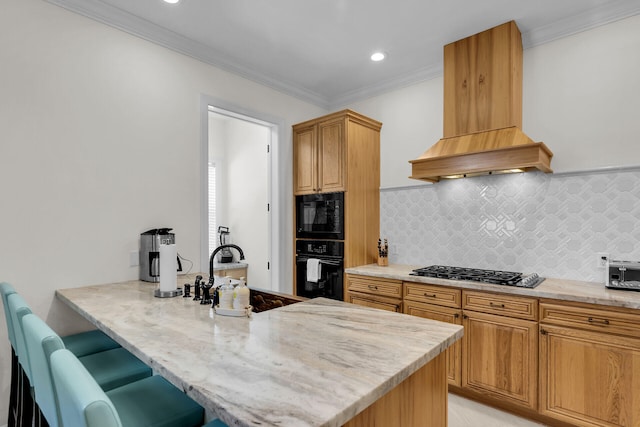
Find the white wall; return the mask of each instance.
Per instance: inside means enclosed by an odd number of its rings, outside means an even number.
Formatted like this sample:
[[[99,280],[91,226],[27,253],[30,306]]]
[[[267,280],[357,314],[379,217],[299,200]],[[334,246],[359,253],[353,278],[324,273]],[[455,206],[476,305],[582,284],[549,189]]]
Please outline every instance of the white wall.
[[[640,16],[635,16],[524,51],[523,90],[523,131],[534,140],[544,142],[555,153],[551,165],[555,172],[563,172],[617,166],[640,166],[640,146],[637,142],[640,131],[638,116],[640,109],[640,80],[638,76],[640,62]],[[412,173],[408,161],[418,157],[442,137],[443,78],[438,78],[347,106],[382,122],[381,141],[381,188],[419,185],[423,183],[406,178]]]
[[[291,159],[290,125],[327,113],[324,110],[39,0],[3,0],[0,9],[0,279],[12,283],[40,316],[61,334],[86,328],[87,324],[54,299],[54,289],[138,278],[138,267],[129,267],[129,251],[138,249],[139,234],[147,229],[167,225],[174,228],[179,252],[195,262],[195,270],[200,269],[200,100],[205,95],[283,119],[281,157]],[[4,316],[0,316],[0,408],[8,408],[9,350]],[[291,188],[291,161],[283,162],[287,188]],[[0,425],[5,424],[6,410],[0,411]],[[290,216],[292,209],[290,205],[281,210]],[[291,247],[284,258],[292,260]]]

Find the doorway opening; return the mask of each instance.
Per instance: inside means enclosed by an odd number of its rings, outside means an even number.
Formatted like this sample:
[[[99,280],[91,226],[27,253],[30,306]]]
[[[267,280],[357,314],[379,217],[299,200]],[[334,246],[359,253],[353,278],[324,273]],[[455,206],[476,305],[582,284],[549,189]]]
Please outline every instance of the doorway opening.
[[[227,227],[229,232],[223,235],[224,242],[239,246],[243,251],[247,268],[247,284],[252,287],[278,291],[272,287],[278,274],[277,262],[272,259],[274,254],[273,223],[274,204],[272,200],[273,187],[272,170],[272,153],[278,137],[278,126],[253,115],[244,114],[237,111],[208,104],[206,108],[206,139],[203,143],[203,157],[206,162],[203,184],[205,188],[203,203],[206,213],[203,217],[203,262],[208,268],[209,256],[220,243],[219,227]],[[231,248],[234,263],[239,261],[239,253]]]

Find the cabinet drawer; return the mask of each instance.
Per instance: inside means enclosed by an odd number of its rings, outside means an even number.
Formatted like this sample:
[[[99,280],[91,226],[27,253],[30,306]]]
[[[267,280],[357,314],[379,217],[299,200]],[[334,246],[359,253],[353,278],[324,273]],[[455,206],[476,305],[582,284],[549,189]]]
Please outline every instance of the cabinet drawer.
[[[640,338],[640,313],[628,311],[611,307],[606,309],[601,306],[579,305],[569,305],[559,302],[549,302],[545,301],[540,304],[540,319],[541,323],[580,328],[580,329],[604,332],[613,334],[617,334]]]
[[[367,307],[396,312],[402,312],[402,305],[401,301],[394,298],[379,297],[371,294],[355,293],[349,292],[347,299],[347,302]]]
[[[529,320],[537,320],[538,316],[538,300],[529,298],[512,296],[503,294],[496,294],[481,292],[463,291],[463,309],[483,312]]]
[[[402,298],[402,282],[389,279],[374,278],[366,276],[348,275],[347,278],[347,288],[349,292],[357,292],[373,294],[381,296],[385,296],[400,299]]]
[[[408,282],[404,282],[404,298],[408,300],[419,302],[439,305],[448,307],[457,308],[461,308],[461,290],[434,285]]]

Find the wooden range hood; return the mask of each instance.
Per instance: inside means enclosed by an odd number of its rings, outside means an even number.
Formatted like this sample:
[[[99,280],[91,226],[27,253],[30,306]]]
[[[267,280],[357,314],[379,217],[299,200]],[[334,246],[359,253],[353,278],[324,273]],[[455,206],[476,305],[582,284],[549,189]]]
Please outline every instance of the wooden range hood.
[[[410,178],[434,182],[447,178],[536,170],[551,173],[550,163],[553,153],[541,142],[535,142],[522,132],[522,49],[521,34],[513,20],[501,25],[445,46],[444,53],[444,137],[415,160],[411,160],[412,174]]]

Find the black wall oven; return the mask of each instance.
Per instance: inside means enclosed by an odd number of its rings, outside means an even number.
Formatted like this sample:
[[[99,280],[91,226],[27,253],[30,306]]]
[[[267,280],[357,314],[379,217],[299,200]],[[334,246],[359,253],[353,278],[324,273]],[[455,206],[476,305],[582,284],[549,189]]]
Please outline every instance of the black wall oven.
[[[343,274],[344,242],[327,240],[297,240],[296,245],[296,295],[309,298],[324,297],[343,301]]]
[[[335,193],[327,193],[296,196],[296,238],[329,239],[344,240],[344,192],[337,192]]]

